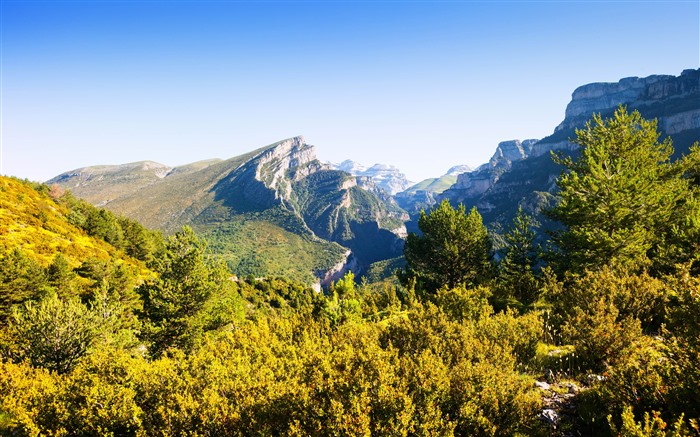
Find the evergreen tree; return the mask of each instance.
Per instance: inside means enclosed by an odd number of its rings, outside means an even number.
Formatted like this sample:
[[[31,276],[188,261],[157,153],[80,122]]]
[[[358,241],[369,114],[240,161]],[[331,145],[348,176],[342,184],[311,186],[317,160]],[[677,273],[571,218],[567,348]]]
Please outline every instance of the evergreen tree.
[[[37,303],[30,301],[26,302],[23,307],[14,309],[9,328],[9,333],[13,343],[10,347],[10,355],[18,360],[27,359],[35,366],[43,367],[61,373],[67,373],[77,364],[78,360],[86,354],[98,335],[98,325],[96,316],[76,298],[60,299],[56,293],[51,293]]]
[[[427,291],[434,291],[443,286],[453,288],[459,285],[473,286],[483,282],[489,275],[492,244],[481,216],[474,207],[468,214],[463,204],[455,209],[445,200],[428,214],[421,210],[418,226],[423,235],[411,233],[405,242],[404,253],[407,264],[406,270],[399,275],[404,285],[415,280],[417,286]]]
[[[630,114],[621,106],[610,119],[603,120],[600,115],[595,115],[582,130],[577,130],[574,142],[579,145],[579,155],[576,159],[555,154],[555,161],[565,167],[566,171],[556,180],[560,189],[561,203],[548,211],[548,215],[564,224],[566,229],[555,234],[553,240],[559,250],[556,262],[560,267],[574,271],[614,264],[636,269],[648,265],[650,252],[663,243],[665,230],[678,219],[675,208],[690,194],[688,180],[680,177],[677,167],[670,160],[673,150],[670,138],[660,143],[656,120],[647,121],[636,111]]]
[[[538,224],[520,208],[510,228],[504,236],[506,246],[505,255],[499,266],[499,272],[500,286],[503,290],[506,297],[514,297],[524,304],[529,304],[535,301],[538,293],[538,281],[534,271],[538,261],[539,247],[534,244],[536,233],[534,229]]]
[[[11,313],[11,309],[13,305],[20,304],[32,298],[39,296],[48,286],[45,270],[36,262],[30,258],[20,249],[17,248],[0,259],[0,325],[4,324],[7,318]]]
[[[143,312],[148,322],[146,326],[146,336],[152,343],[151,352],[156,355],[172,346],[186,347],[193,336],[189,330],[193,324],[194,318],[198,311],[202,309],[212,293],[221,287],[224,278],[220,269],[212,268],[205,259],[206,243],[198,238],[190,227],[184,227],[182,231],[168,239],[164,256],[156,260],[154,267],[159,277],[140,286],[138,290],[143,300]]]

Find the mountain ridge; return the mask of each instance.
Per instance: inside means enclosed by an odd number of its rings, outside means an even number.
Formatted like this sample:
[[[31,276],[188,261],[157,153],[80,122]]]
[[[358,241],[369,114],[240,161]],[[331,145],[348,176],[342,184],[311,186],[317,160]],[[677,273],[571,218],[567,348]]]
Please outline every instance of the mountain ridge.
[[[552,134],[530,145],[530,149],[525,158],[511,161],[507,169],[482,166],[474,172],[460,175],[455,185],[441,194],[436,200],[448,199],[452,204],[463,203],[469,206],[477,206],[487,222],[507,223],[513,216],[519,205],[529,213],[538,215],[539,211],[552,205],[556,188],[555,181],[563,169],[553,163],[549,152],[575,153],[577,147],[568,140],[575,137],[575,129],[582,128],[595,112],[605,117],[610,116],[618,105],[626,105],[629,110],[638,110],[645,119],[657,118],[663,137],[669,136],[673,138],[676,157],[687,151],[691,144],[700,138],[700,69],[683,71],[680,76],[655,75],[644,78],[626,78],[614,83],[593,83],[578,87],[572,94],[572,99],[567,106],[564,119],[554,130]]]
[[[294,265],[295,251],[309,251],[313,256],[303,262],[304,280],[310,281],[312,275],[326,283],[343,274],[350,267],[360,269],[374,262],[400,255],[405,228],[402,222],[409,217],[386,195],[375,187],[372,181],[330,168],[316,159],[315,147],[305,142],[303,137],[297,136],[268,145],[243,155],[220,161],[203,161],[179,167],[188,171],[169,171],[161,165],[140,163],[96,169],[85,168],[64,173],[49,181],[65,188],[93,203],[102,203],[107,208],[138,220],[150,227],[172,233],[184,225],[192,226],[206,237],[213,239],[234,272],[262,275],[287,274]],[[280,264],[266,266],[264,250],[279,251]],[[85,177],[99,171],[118,174],[110,183],[103,183],[107,178]],[[157,177],[143,167],[157,168],[163,177]],[[262,247],[251,247],[246,238],[258,241]],[[227,243],[226,239],[238,242],[240,249]],[[337,268],[341,262],[346,268]]]

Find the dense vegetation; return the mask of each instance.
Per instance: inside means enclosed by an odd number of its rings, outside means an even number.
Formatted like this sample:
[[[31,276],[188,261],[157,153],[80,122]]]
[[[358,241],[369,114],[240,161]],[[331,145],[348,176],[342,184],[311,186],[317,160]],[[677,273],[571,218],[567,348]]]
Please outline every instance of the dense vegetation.
[[[562,224],[545,249],[535,244],[534,221],[521,210],[500,238],[503,248],[497,255],[478,211],[444,204],[420,216],[421,234],[408,238],[399,282],[357,284],[351,272],[323,294],[286,278],[235,278],[221,259],[211,256],[206,243],[187,227],[165,240],[135,224],[42,186],[3,178],[0,326],[0,434],[5,435],[535,435],[602,435],[655,436],[700,435],[700,282],[697,246],[700,242],[700,149],[694,147],[688,156],[671,162],[671,143],[659,143],[656,125],[620,108],[611,119],[594,118],[576,137],[580,158],[556,158],[566,170],[559,179],[560,201],[548,214]],[[33,242],[48,231],[77,243],[58,247]],[[83,246],[103,249],[90,255],[76,249]],[[19,238],[22,228],[32,235]]]

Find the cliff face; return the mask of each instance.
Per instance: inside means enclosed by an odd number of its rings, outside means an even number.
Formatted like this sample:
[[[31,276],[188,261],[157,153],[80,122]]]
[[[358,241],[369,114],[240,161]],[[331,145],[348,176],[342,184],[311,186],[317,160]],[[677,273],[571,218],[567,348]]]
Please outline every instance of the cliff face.
[[[331,168],[349,173],[350,175],[371,178],[376,186],[382,189],[391,195],[393,195],[404,190],[411,185],[405,175],[396,167],[390,165],[376,164],[369,168],[351,160],[346,160],[339,164],[328,164]]]
[[[672,136],[677,155],[686,151],[693,142],[700,139],[700,70],[684,70],[680,76],[657,75],[644,78],[626,78],[614,83],[595,83],[582,86],[575,90],[565,112],[564,120],[555,128],[553,134],[541,140],[511,141],[500,143],[490,161],[473,172],[460,175],[456,183],[438,199],[446,198],[455,204],[461,202],[468,206],[477,206],[487,222],[492,221],[508,222],[520,205],[530,212],[537,214],[539,210],[552,204],[556,186],[555,182],[562,170],[551,161],[550,152],[556,150],[574,154],[577,146],[568,141],[575,136],[575,128],[582,128],[595,112],[605,117],[612,115],[619,105],[626,105],[630,111],[637,110],[647,119],[658,119],[658,127],[663,136]]]
[[[590,116],[591,113],[603,111],[618,106],[618,105],[642,99],[648,92],[649,87],[658,83],[660,81],[666,83],[676,78],[673,76],[654,75],[644,78],[632,77],[622,79],[616,83],[595,83],[584,85],[578,88],[573,92],[571,101],[567,106],[565,113],[565,119],[569,119],[580,116]],[[658,94],[658,98],[667,97]]]
[[[533,146],[539,141],[531,138],[523,141],[517,140],[505,141],[498,144],[496,151],[487,164],[482,165],[474,171],[458,175],[456,183],[442,194],[439,198],[439,200],[446,198],[457,203],[463,202],[467,199],[475,197],[487,192],[493,187],[500,178],[502,174],[510,169],[514,162],[522,161],[531,155]]]
[[[700,128],[700,70],[684,70],[680,76],[656,75],[643,78],[634,77],[622,79],[616,83],[593,83],[579,87],[573,92],[571,101],[567,106],[564,119],[555,129],[553,135],[544,139],[537,146],[536,155],[548,152],[546,145],[554,148],[567,140],[575,128],[581,127],[586,120],[590,119],[593,113],[610,114],[620,105],[627,105],[630,110],[638,109],[645,118],[657,118],[659,122],[659,129],[667,135],[672,135],[687,130]],[[568,133],[568,138],[562,135]]]

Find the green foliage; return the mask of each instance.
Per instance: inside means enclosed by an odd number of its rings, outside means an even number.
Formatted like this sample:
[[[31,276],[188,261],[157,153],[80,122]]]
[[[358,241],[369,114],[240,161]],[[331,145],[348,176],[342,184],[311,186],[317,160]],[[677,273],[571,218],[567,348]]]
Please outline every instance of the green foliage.
[[[670,227],[681,226],[687,211],[683,206],[692,195],[687,179],[682,178],[678,170],[678,164],[671,163],[670,158],[673,153],[671,141],[658,142],[657,122],[644,120],[638,112],[629,113],[621,106],[610,119],[603,119],[596,114],[583,130],[577,130],[574,142],[579,145],[580,156],[576,158],[557,156],[554,160],[568,170],[557,179],[562,201],[548,212],[549,216],[564,224],[567,229],[554,235],[554,242],[559,248],[557,265],[572,271],[581,271],[615,263],[631,269],[639,269],[649,263],[650,257],[663,250]]]
[[[82,203],[54,188],[0,177],[0,318],[0,435],[195,435],[399,435],[597,435],[670,436],[699,434],[700,340],[700,279],[697,275],[699,151],[670,164],[668,143],[657,144],[651,124],[619,110],[613,120],[595,119],[581,135],[582,161],[568,160],[560,212],[568,228],[557,237],[563,261],[558,276],[538,258],[531,218],[520,210],[504,237],[506,249],[494,279],[490,262],[491,241],[478,212],[442,204],[419,220],[422,236],[412,235],[406,244],[405,287],[388,282],[357,284],[353,273],[348,273],[323,294],[287,277],[234,277],[189,227],[164,241],[140,225]],[[255,267],[294,269],[304,264],[301,280],[309,271],[303,251],[329,250],[311,257],[332,264],[342,246],[303,245],[273,250],[292,241],[277,233],[304,224],[292,214],[269,210],[238,217],[229,227],[202,226],[222,253],[240,242],[239,257],[225,260],[252,274]],[[329,204],[337,200],[329,186],[343,181],[328,173],[299,184],[296,202],[333,232],[376,235],[377,230],[358,226],[366,217],[339,214],[334,218],[310,205],[313,190],[327,190]],[[541,410],[573,397],[562,409],[562,425],[553,431],[536,420]],[[575,395],[556,383],[547,391],[533,386],[543,374],[576,382]],[[348,190],[351,207],[373,201]],[[607,239],[589,242],[598,219]],[[247,232],[260,237],[260,247],[236,239]],[[646,212],[634,195],[663,208]],[[606,212],[619,227],[609,231],[599,209]],[[202,214],[222,218],[226,211],[214,208]],[[501,298],[517,308],[492,308]],[[681,187],[682,198],[664,191]],[[299,258],[286,264],[280,258],[293,255]],[[267,226],[259,224],[272,217],[277,221]]]
[[[196,230],[208,243],[209,250],[223,259],[233,273],[241,277],[252,275],[256,277],[282,277],[311,284],[317,280],[314,274],[327,271],[343,259],[346,249],[337,244],[320,240],[309,233],[302,223],[288,212],[280,211],[270,211],[264,214],[248,214],[229,218],[226,223],[221,223],[214,226],[198,226]]]
[[[147,230],[140,223],[123,217],[119,217],[110,211],[96,207],[82,200],[77,199],[68,191],[56,199],[71,210],[66,219],[73,225],[82,229],[89,235],[103,240],[111,245],[124,251],[127,255],[146,262],[152,261],[154,257],[163,248],[163,237],[159,233]]]
[[[632,408],[628,406],[623,411],[621,417],[621,424],[618,429],[611,416],[608,418],[613,434],[622,437],[680,437],[690,435],[690,429],[684,422],[682,417],[676,421],[671,429],[667,429],[668,425],[657,411],[653,411],[651,415],[647,412],[644,413],[643,421],[638,423],[635,418]],[[691,426],[697,434],[698,430],[696,422],[691,422]]]
[[[62,300],[55,294],[50,294],[37,303],[29,301],[20,309],[15,309],[9,327],[9,335],[12,340],[9,353],[16,360],[28,359],[33,365],[62,373],[69,372],[88,351],[98,336],[98,321],[94,313],[76,299]]]
[[[26,253],[16,247],[13,251],[0,258],[0,325],[4,324],[11,312],[12,307],[25,301],[41,294],[43,289],[47,286],[47,282],[45,270],[35,261],[26,255]]]
[[[540,286],[535,270],[538,262],[540,249],[535,243],[537,222],[520,208],[511,226],[504,236],[506,245],[504,258],[499,264],[498,276],[499,292],[499,297],[507,299],[513,297],[523,304],[528,305],[534,303],[539,296]]]
[[[406,270],[400,276],[405,285],[414,280],[419,289],[432,292],[444,285],[451,289],[461,285],[473,286],[484,282],[490,275],[491,242],[486,229],[477,210],[473,209],[467,214],[464,206],[460,205],[455,211],[446,200],[428,214],[421,210],[418,225],[423,235],[409,234],[404,247],[404,254],[407,264]]]
[[[198,313],[205,305],[209,299],[229,281],[226,271],[220,266],[210,264],[206,259],[206,243],[198,238],[190,228],[184,227],[182,231],[169,238],[167,242],[164,257],[155,261],[153,268],[159,276],[139,286],[138,291],[143,300],[143,314],[148,323],[145,325],[146,337],[151,343],[151,352],[155,357],[172,346],[187,348],[198,334],[191,329],[197,326],[193,321]]]

